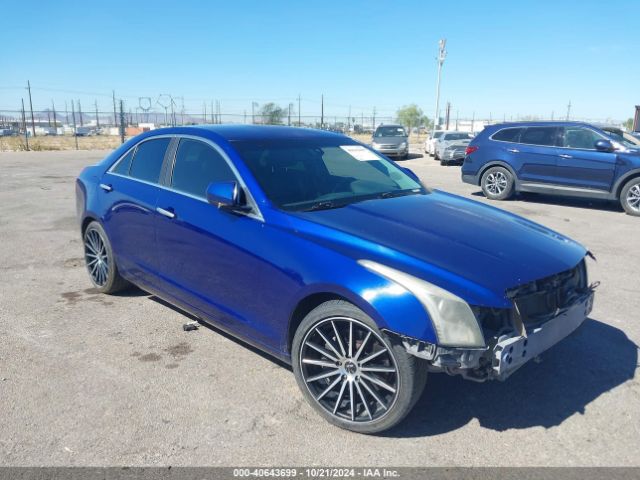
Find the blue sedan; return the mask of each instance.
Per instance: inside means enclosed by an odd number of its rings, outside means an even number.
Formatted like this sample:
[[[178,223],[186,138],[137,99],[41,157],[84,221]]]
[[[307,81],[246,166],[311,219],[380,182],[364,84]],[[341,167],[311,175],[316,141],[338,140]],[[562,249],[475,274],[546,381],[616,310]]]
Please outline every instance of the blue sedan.
[[[364,145],[340,134],[298,128],[232,125],[170,128],[148,132],[128,141],[96,165],[84,169],[76,181],[77,207],[88,273],[95,287],[108,295],[133,284],[291,364],[302,394],[323,417],[339,427],[365,433],[379,432],[399,423],[423,392],[428,371],[459,374],[471,380],[503,379],[579,327],[591,310],[594,292],[587,279],[585,248],[566,237],[520,217],[451,194],[427,189],[414,174]]]

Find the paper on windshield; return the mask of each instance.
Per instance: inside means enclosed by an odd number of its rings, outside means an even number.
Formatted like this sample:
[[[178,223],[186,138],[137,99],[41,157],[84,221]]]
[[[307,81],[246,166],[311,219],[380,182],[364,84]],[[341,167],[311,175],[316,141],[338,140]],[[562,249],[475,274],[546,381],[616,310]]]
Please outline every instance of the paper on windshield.
[[[340,146],[340,148],[357,160],[364,161],[379,160],[380,158],[379,156],[370,150],[362,146],[358,145],[346,145],[344,146]]]

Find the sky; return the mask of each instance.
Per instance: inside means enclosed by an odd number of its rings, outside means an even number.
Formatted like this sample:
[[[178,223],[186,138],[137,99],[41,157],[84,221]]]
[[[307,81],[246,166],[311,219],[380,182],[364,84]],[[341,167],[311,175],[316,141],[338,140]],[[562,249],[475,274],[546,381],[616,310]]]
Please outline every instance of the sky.
[[[448,53],[442,71],[441,103],[451,102],[451,113],[464,118],[521,118],[526,115],[558,118],[566,116],[570,101],[572,119],[624,120],[633,116],[634,105],[640,104],[640,4],[639,0],[582,1],[480,1],[375,1],[346,0],[252,1],[132,0],[29,2],[0,0],[0,30],[4,42],[0,55],[0,110],[16,110],[26,93],[27,80],[31,82],[34,109],[48,108],[54,100],[58,109],[65,101],[80,100],[84,106],[98,102],[99,110],[110,111],[112,90],[132,109],[139,105],[139,97],[152,97],[154,104],[161,93],[183,98],[186,111],[201,112],[203,102],[220,101],[222,113],[250,113],[252,102],[296,106],[300,94],[302,115],[319,115],[322,94],[326,116],[351,116],[370,115],[375,107],[378,116],[393,116],[399,107],[415,102],[429,118],[434,118],[438,40],[446,37]]]

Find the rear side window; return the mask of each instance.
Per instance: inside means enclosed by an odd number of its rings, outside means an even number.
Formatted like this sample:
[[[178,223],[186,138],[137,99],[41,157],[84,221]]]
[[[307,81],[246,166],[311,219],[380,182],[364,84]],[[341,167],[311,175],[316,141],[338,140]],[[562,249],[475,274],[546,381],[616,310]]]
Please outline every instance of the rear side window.
[[[556,144],[557,128],[553,127],[528,127],[521,135],[520,142],[518,143],[545,146],[555,146]]]
[[[115,173],[122,175],[128,175],[131,164],[134,154],[135,149],[131,149],[115,166],[112,171]]]
[[[577,127],[565,127],[564,131],[563,146],[567,148],[586,149],[595,149],[595,142],[602,139],[602,138],[593,131],[587,128]]]
[[[205,197],[208,185],[213,182],[236,181],[235,176],[227,163],[220,153],[210,146],[198,140],[182,139],[177,150],[171,185],[174,189],[200,197]]]
[[[506,128],[497,132],[491,137],[493,140],[507,142],[517,142],[521,132],[525,129],[521,128]]]
[[[166,150],[170,142],[170,138],[160,138],[146,141],[145,141],[138,146],[130,168],[129,175],[134,178],[153,183],[158,183],[163,162]]]

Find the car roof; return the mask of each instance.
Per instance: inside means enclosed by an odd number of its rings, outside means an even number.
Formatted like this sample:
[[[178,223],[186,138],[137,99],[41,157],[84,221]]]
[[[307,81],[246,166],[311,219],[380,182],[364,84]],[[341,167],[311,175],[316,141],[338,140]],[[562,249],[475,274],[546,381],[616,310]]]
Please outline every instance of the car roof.
[[[588,126],[598,128],[597,126],[586,122],[572,121],[517,121],[515,122],[506,122],[496,123],[488,126],[493,127],[498,127],[502,128],[509,127],[517,127],[540,126]]]
[[[171,127],[158,129],[151,131],[152,135],[171,134],[188,134],[206,136],[209,132],[230,142],[235,141],[266,140],[283,139],[327,138],[334,139],[340,138],[349,139],[350,137],[337,133],[328,131],[309,128],[294,127],[271,125],[222,124],[224,125],[202,125]]]

